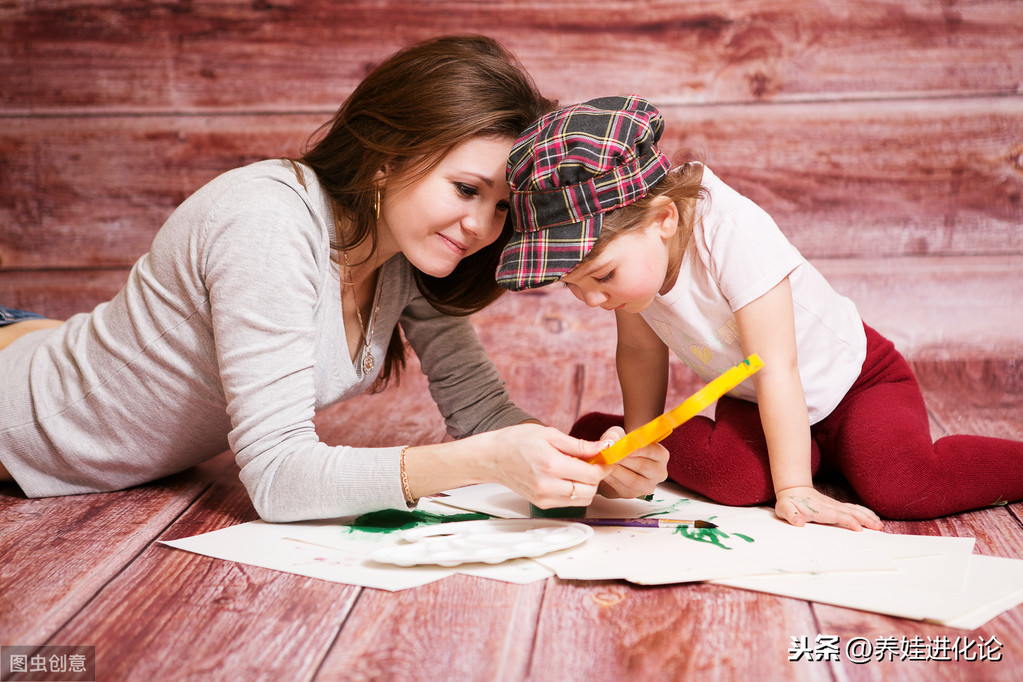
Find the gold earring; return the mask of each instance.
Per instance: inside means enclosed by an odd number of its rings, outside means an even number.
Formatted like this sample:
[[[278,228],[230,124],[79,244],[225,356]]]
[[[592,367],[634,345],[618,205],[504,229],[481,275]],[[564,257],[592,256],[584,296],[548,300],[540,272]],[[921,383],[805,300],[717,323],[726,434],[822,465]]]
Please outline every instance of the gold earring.
[[[380,215],[380,211],[381,193],[378,188],[375,192],[374,203],[375,218],[379,221]]]

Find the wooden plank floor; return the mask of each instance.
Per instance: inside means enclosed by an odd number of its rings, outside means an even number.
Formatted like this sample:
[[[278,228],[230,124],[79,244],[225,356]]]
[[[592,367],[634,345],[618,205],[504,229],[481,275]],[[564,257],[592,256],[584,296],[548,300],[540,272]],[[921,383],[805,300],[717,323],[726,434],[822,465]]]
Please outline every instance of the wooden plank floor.
[[[295,154],[377,60],[414,40],[457,30],[491,34],[512,48],[546,93],[567,103],[605,94],[616,79],[660,106],[668,124],[665,151],[694,147],[723,178],[766,208],[805,255],[912,359],[928,398],[934,435],[960,431],[1023,439],[1023,240],[1020,23],[1023,6],[1018,0],[870,0],[866,2],[655,2],[495,0],[489,3],[390,1],[96,3],[51,0],[0,4],[0,302],[63,318],[111,298],[172,208],[217,173],[256,159]],[[1023,680],[1023,608],[1015,608],[972,633],[713,585],[638,587],[622,582],[547,581],[523,586],[460,576],[394,595],[210,559],[157,544],[255,519],[231,457],[226,453],[206,465],[140,488],[102,495],[27,501],[13,485],[0,486],[0,645],[95,645],[99,680],[729,680]],[[481,337],[497,361],[517,402],[553,425],[567,429],[583,411],[618,409],[611,320],[557,296],[531,294],[504,298],[478,317]],[[444,428],[421,379],[410,375],[398,389],[328,409],[317,417],[324,440],[364,445],[438,441]],[[788,662],[791,637],[995,637],[1003,645],[1001,662]],[[972,536],[981,554],[1023,558],[1019,503],[929,522],[889,524],[892,532]],[[693,378],[676,364],[670,394],[678,399],[695,389]],[[401,420],[384,419],[400,404]]]
[[[203,466],[146,486],[109,494],[26,500],[13,484],[0,487],[0,645],[95,645],[98,680],[648,680],[1023,680],[1023,606],[1009,611],[972,632],[708,584],[639,587],[623,582],[581,582],[553,579],[522,586],[460,575],[398,594],[338,584],[204,557],[156,544],[256,519],[227,452]],[[969,432],[1023,438],[1023,364],[1016,355],[915,362],[931,411],[934,433]],[[488,339],[514,397],[528,409],[565,429],[580,412],[621,406],[606,352],[611,342],[595,325],[588,333],[601,340],[587,355],[577,346],[573,362],[562,362],[569,352],[552,345],[553,362],[541,364]],[[327,409],[316,418],[325,440],[357,444],[423,442],[443,437],[440,419],[414,366],[398,388]],[[788,661],[793,636],[853,638],[997,638],[1002,661],[893,661]],[[888,523],[889,532],[975,537],[977,553],[1023,559],[1023,505],[1014,504],[931,521]],[[693,380],[680,371],[672,380],[672,398],[681,398],[694,388]],[[504,313],[499,305],[480,322],[499,326]],[[383,417],[399,403],[405,416],[394,424]],[[546,323],[558,323],[553,310]]]

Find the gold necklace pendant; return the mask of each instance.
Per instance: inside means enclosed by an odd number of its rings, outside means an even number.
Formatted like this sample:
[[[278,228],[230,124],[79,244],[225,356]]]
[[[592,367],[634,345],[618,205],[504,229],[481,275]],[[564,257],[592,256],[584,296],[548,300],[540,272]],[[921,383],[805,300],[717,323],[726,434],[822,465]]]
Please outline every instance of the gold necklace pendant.
[[[352,286],[352,296],[364,346],[362,364],[364,375],[370,374],[375,369],[375,359],[372,354],[371,345],[372,338],[375,327],[375,322],[380,305],[378,300],[371,317],[368,330],[364,325],[354,286],[354,282],[351,277],[350,263],[347,252],[342,252],[348,276],[348,282],[341,276],[341,296],[343,305],[345,285]],[[378,292],[374,292],[374,298],[377,298]],[[380,285],[378,276],[377,290]]]
[[[370,320],[370,325],[368,331],[368,335],[364,333],[364,344],[362,367],[363,365],[364,376],[369,374],[375,369],[375,359],[372,353],[371,347],[371,343],[375,327],[375,322],[380,305],[379,302],[377,302]]]

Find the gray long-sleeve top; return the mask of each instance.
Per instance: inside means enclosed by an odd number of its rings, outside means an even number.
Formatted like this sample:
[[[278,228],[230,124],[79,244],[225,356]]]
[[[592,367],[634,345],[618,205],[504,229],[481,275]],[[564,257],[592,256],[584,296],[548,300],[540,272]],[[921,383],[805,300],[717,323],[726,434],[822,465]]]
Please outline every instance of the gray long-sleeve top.
[[[307,167],[301,184],[289,162],[270,159],[220,175],[185,201],[157,233],[150,251],[136,262],[123,289],[110,301],[57,327],[28,334],[0,353],[0,459],[26,494],[33,497],[116,490],[182,470],[231,448],[241,469],[240,476],[261,518],[277,522],[343,516],[377,509],[406,507],[399,476],[399,446],[376,448],[329,446],[319,440],[312,421],[316,409],[367,391],[379,370],[367,376],[350,358],[343,323],[338,270],[329,245],[333,215],[330,201]],[[381,360],[394,327],[399,321],[429,380],[430,391],[454,438],[518,423],[530,416],[512,405],[494,365],[487,357],[468,319],[441,315],[421,297],[404,256],[394,256],[381,269],[372,353]]]

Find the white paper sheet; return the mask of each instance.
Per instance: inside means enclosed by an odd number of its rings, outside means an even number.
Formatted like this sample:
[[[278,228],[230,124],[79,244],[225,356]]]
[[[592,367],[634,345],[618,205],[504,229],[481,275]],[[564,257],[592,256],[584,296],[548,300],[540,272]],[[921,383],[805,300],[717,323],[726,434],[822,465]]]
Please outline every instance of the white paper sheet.
[[[873,531],[854,532],[844,529],[813,524],[798,529],[777,518],[771,509],[746,509],[728,518],[717,518],[718,529],[680,529],[595,528],[595,534],[585,545],[564,554],[536,559],[565,579],[589,580],[623,578],[639,584],[659,584],[709,580],[733,576],[781,573],[808,573],[824,571],[839,564],[838,556],[856,553],[868,559],[873,570],[879,562],[954,552],[969,555],[974,543],[973,539],[923,536],[894,535]],[[965,579],[960,571],[957,584],[948,577],[947,589],[960,589]]]
[[[897,535],[871,531],[856,532],[813,524],[798,529],[776,518],[771,508],[731,508],[688,497],[686,492],[670,483],[659,488],[654,500],[599,500],[588,511],[588,516],[632,518],[650,516],[709,520],[719,525],[717,529],[655,529],[624,527],[595,527],[593,536],[585,544],[533,559],[517,559],[494,565],[469,564],[448,568],[429,566],[397,567],[370,561],[370,553],[384,544],[398,542],[399,533],[362,533],[337,520],[290,524],[253,522],[163,544],[214,557],[337,582],[395,591],[426,584],[457,572],[522,584],[556,575],[566,580],[625,579],[642,585],[709,580],[720,584],[974,630],[1002,612],[1023,603],[1023,561],[973,555],[973,538]],[[483,485],[449,491],[448,496],[420,501],[420,510],[447,515],[475,511],[505,518],[528,518],[528,503],[501,486]]]
[[[895,560],[899,570],[872,574],[833,573],[806,575],[750,576],[721,579],[712,582],[726,585],[911,619],[928,621],[969,630],[976,629],[998,614],[1023,602],[1023,561],[976,555],[961,556],[954,554]],[[957,572],[967,578],[960,590],[947,589],[945,581],[958,582]]]
[[[370,533],[354,531],[340,519],[302,523],[276,524],[255,521],[188,538],[163,542],[169,546],[221,559],[337,582],[393,591],[420,586],[458,572],[520,584],[541,580],[553,575],[553,571],[526,559],[514,560],[495,565],[469,564],[448,568],[432,566],[398,567],[369,560],[370,553],[383,545],[398,542],[398,533]],[[455,510],[426,501],[419,510],[449,515]]]
[[[413,570],[369,563],[366,554],[356,549],[346,551],[288,538],[308,524],[269,524],[258,520],[188,538],[164,542],[163,544],[212,557],[332,581],[394,591],[419,586],[450,575],[452,570],[428,567],[418,567]]]
[[[920,536],[896,536],[874,531],[857,532],[813,524],[798,529],[777,518],[772,509],[761,507],[730,507],[700,500],[673,483],[660,484],[652,501],[596,499],[586,512],[592,518],[654,516],[709,520],[719,525],[717,529],[654,529],[619,527],[596,527],[594,537],[577,549],[536,559],[565,579],[595,580],[624,579],[643,584],[699,581],[738,575],[826,571],[834,568],[867,570],[894,569],[893,559],[944,553],[951,548],[967,556],[972,550],[973,539]],[[452,490],[436,500],[456,508],[512,518],[528,517],[528,502],[500,485],[486,484]]]
[[[1023,603],[1023,561],[1005,558],[980,555],[971,555],[970,584],[976,586],[978,598],[972,601],[979,602],[979,593],[986,593],[989,600],[978,606],[971,604],[969,609],[943,621],[943,625],[970,630],[977,629],[1000,614]]]
[[[724,517],[743,512],[742,508],[728,507],[705,502],[687,495],[681,488],[670,483],[659,486],[653,500],[647,501],[640,499],[608,499],[598,496],[587,509],[587,516],[593,518],[635,518],[654,515],[669,518],[706,519],[715,515]],[[529,518],[529,505],[526,500],[503,486],[496,484],[480,484],[449,491],[431,500],[459,509],[483,513],[502,518]]]

